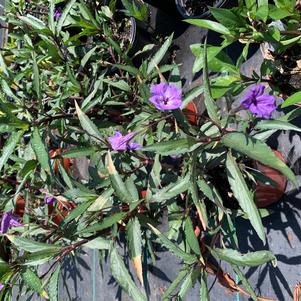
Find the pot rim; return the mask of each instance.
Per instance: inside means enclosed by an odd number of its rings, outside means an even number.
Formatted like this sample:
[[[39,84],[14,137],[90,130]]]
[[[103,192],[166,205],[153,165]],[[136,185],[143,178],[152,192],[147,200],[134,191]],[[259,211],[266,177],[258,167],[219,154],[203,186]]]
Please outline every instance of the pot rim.
[[[210,16],[211,16],[211,14],[209,10],[200,15],[192,16],[194,15],[188,15],[186,10],[184,7],[184,5],[183,0],[175,0],[175,3],[177,8],[179,12],[185,19],[189,18],[190,19],[195,19],[204,18]],[[228,2],[228,0],[220,0],[218,3],[212,7],[219,8]]]

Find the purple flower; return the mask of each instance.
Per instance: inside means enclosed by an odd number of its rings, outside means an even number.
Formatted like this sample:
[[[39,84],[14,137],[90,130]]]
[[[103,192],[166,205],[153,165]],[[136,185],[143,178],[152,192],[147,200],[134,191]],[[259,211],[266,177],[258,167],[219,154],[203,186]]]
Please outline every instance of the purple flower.
[[[150,88],[150,92],[154,95],[148,100],[159,110],[172,110],[180,108],[182,101],[181,96],[182,98],[182,93],[180,89],[174,84],[162,83],[154,85]]]
[[[265,87],[262,85],[257,85],[252,87],[248,90],[247,94],[243,100],[241,101],[241,105],[255,115],[262,118],[267,119],[271,118],[272,113],[276,110],[276,106],[275,97],[271,95],[265,94],[264,95],[264,91]]]
[[[60,7],[59,7],[55,10],[54,15],[55,22],[56,20],[57,22],[60,17],[62,12],[62,8]]]
[[[20,227],[24,226],[22,224],[18,222],[18,217],[14,216],[12,212],[6,212],[8,213],[4,213],[2,217],[0,229],[0,233],[3,234],[7,232],[10,228],[15,227]]]
[[[132,143],[130,142],[134,137],[137,134],[133,132],[123,136],[121,132],[117,131],[116,131],[114,135],[108,138],[108,140],[113,150],[120,151],[124,151],[128,149],[132,149],[133,150],[137,149],[141,147],[141,145],[137,143]]]
[[[4,288],[4,284],[0,283],[0,291]]]
[[[45,204],[49,204],[52,203],[57,202],[57,199],[56,198],[52,196],[46,195],[44,199]]]

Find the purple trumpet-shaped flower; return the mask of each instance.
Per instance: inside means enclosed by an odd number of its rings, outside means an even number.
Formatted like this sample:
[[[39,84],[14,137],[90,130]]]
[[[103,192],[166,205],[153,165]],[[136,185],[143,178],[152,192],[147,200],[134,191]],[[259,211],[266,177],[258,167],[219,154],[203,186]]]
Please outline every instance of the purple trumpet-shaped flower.
[[[174,110],[180,108],[180,107],[182,103],[182,94],[181,89],[180,89],[174,84],[165,83],[162,83],[154,85],[150,88],[150,92],[154,95],[148,100],[159,110]]]
[[[141,145],[137,143],[131,143],[130,141],[135,137],[136,133],[130,133],[124,136],[123,136],[121,132],[117,131],[116,131],[114,135],[108,138],[108,140],[113,150],[120,151],[124,151],[128,149],[134,150],[137,149],[141,147]]]
[[[23,225],[18,221],[18,217],[16,217],[12,212],[8,212],[3,214],[0,227],[0,232],[1,234],[5,234],[10,228],[15,227],[22,227]]]
[[[4,288],[4,284],[0,283],[0,291]]]
[[[60,17],[62,12],[62,8],[60,7],[59,7],[55,10],[54,15],[55,22],[56,20],[57,22]]]
[[[271,118],[272,113],[276,110],[276,100],[274,96],[266,94],[264,94],[264,89],[266,88],[262,85],[258,85],[251,87],[248,91],[245,97],[241,102],[241,104],[244,108],[248,109],[251,113],[258,117],[262,118],[267,119]]]
[[[44,199],[45,204],[49,204],[52,203],[57,202],[57,199],[55,197],[48,195],[46,195]]]

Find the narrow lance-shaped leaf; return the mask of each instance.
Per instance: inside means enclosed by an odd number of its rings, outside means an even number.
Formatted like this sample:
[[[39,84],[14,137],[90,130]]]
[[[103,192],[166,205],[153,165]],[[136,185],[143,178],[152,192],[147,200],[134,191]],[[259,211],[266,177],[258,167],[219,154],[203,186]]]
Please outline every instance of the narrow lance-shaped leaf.
[[[228,28],[221,24],[217,22],[209,20],[201,19],[185,19],[187,20],[183,20],[188,23],[202,28],[206,28],[219,33],[226,35],[231,35],[231,33]]]
[[[109,151],[107,157],[108,166],[108,170],[110,177],[111,183],[116,195],[119,197],[122,202],[128,203],[132,203],[133,201],[131,195],[127,189],[126,186],[121,177],[117,171],[112,160],[111,154]]]
[[[106,217],[102,222],[98,223],[96,223],[83,229],[78,232],[80,234],[87,233],[91,233],[109,228],[123,219],[127,214],[126,212],[120,212],[113,215]]]
[[[69,13],[72,8],[72,7],[76,1],[77,0],[70,0],[65,6],[59,19],[57,25],[56,29],[57,35],[59,35],[66,19]]]
[[[14,151],[23,134],[23,131],[18,131],[20,132],[16,132],[12,133],[8,140],[6,142],[3,148],[2,149],[2,153],[0,159],[0,172],[8,160],[10,156]]]
[[[92,139],[99,143],[101,141],[103,141],[103,138],[100,133],[97,127],[96,126],[89,118],[80,108],[77,103],[76,101],[75,103],[76,111],[81,125],[84,130],[90,135],[92,136]]]
[[[197,169],[196,171],[197,165],[197,151],[194,151],[193,154],[192,158],[191,171],[191,184],[192,182],[191,189],[191,193],[192,199],[195,205],[196,206],[200,221],[201,221],[203,229],[206,230],[208,223],[208,219],[205,205],[204,200],[200,198],[197,183]]]
[[[247,253],[246,254],[242,254],[235,250],[231,249],[227,249],[213,248],[215,249],[210,249],[210,251],[213,255],[219,259],[223,260],[232,264],[240,266],[247,266],[254,267],[270,262],[272,262],[275,267],[276,263],[276,257],[269,251],[265,250]]]
[[[251,192],[250,192],[241,172],[234,159],[232,155],[228,152],[226,163],[227,172],[228,180],[235,197],[238,201],[241,208],[247,214],[250,221],[252,225],[256,231],[261,240],[265,243],[266,240],[261,218],[257,207],[254,201],[254,197]]]
[[[181,138],[177,140],[164,141],[160,142],[141,148],[142,151],[156,152],[154,153],[164,155],[166,156],[169,155],[173,155],[185,153],[190,152],[197,148],[202,143],[198,143],[193,137],[189,136],[185,137],[187,138]]]
[[[256,139],[250,137],[242,133],[228,133],[224,135],[221,141],[224,145],[237,151],[242,153],[255,160],[260,162],[265,165],[269,166],[280,171],[283,174],[289,178],[296,187],[298,187],[298,183],[296,177],[290,168],[281,160],[275,155],[269,146],[262,142]]]
[[[204,46],[203,61],[204,59],[203,66],[203,73],[204,93],[204,100],[207,111],[209,116],[215,123],[220,124],[220,119],[218,113],[218,108],[212,96],[210,88],[209,73],[208,69],[207,50],[207,42],[206,40]]]
[[[40,75],[36,59],[36,54],[34,53],[32,54],[33,62],[33,84],[34,90],[36,94],[37,98],[40,103],[41,100],[41,94],[40,79]]]
[[[123,260],[120,256],[116,248],[117,247],[112,246],[109,257],[110,263],[110,270],[111,268],[112,275],[118,283],[129,295],[132,299],[134,301],[147,301],[147,299],[145,295],[138,289],[131,277],[125,265]]]
[[[169,295],[171,295],[174,290],[182,283],[186,276],[187,278],[189,271],[190,270],[186,267],[182,269],[181,269],[174,280],[173,281],[170,286],[166,290],[162,296],[162,300],[170,300]]]
[[[189,215],[185,221],[185,226],[184,231],[185,229],[185,235],[186,241],[194,253],[200,256],[201,254],[199,243],[196,236],[195,235],[193,227],[192,222]]]
[[[186,263],[191,264],[197,262],[197,258],[193,255],[188,254],[186,253],[171,241],[163,234],[157,229],[150,224],[148,224],[148,225],[152,231],[159,239],[163,246],[164,246],[170,250],[173,254],[180,258]]]
[[[200,300],[203,301],[210,301],[208,288],[207,281],[207,272],[204,270],[202,270],[202,272],[199,278],[200,286]]]
[[[138,278],[141,284],[144,285],[143,277],[142,260],[142,250],[141,246],[142,244],[142,236],[141,229],[139,221],[137,217],[135,217],[130,220],[127,225],[127,238],[130,255],[133,262],[134,268]]]
[[[7,235],[7,237],[12,243],[14,245],[19,249],[21,249],[30,252],[49,251],[59,251],[62,247],[58,245],[39,242],[25,238],[26,237],[20,237],[13,235]]]
[[[155,67],[159,64],[168,50],[172,42],[173,38],[173,33],[163,44],[158,51],[153,57],[150,62],[147,69],[147,74],[150,74]]]
[[[184,298],[186,295],[189,289],[193,287],[195,284],[201,272],[201,267],[199,266],[195,266],[197,267],[193,268],[189,275],[186,278],[183,282],[180,288],[178,295],[180,298],[180,300],[184,300]]]
[[[31,144],[34,151],[41,166],[45,171],[50,172],[51,168],[50,165],[50,161],[46,147],[41,138],[38,128],[34,128],[33,135],[32,134]]]
[[[42,283],[39,277],[29,268],[27,268],[21,273],[21,277],[31,290],[38,293],[46,299],[48,299],[49,298],[47,293],[43,288]]]
[[[254,301],[258,301],[258,299],[255,293],[246,277],[245,277],[241,271],[238,266],[234,265],[231,265],[236,274],[240,280],[241,280],[244,287],[250,295],[253,300]]]
[[[59,278],[61,266],[59,264],[53,273],[50,278],[48,288],[49,286],[49,300],[52,301],[58,301],[58,290]]]

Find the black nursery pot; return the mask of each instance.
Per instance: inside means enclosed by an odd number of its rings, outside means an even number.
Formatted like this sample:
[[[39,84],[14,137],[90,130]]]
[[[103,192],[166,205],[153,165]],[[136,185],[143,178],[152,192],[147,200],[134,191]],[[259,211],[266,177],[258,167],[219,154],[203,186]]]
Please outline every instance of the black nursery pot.
[[[165,13],[166,15],[171,16],[172,16],[177,19],[182,19],[182,16],[179,11],[175,2],[175,0],[145,0],[145,2],[158,9]]]
[[[207,5],[213,7],[219,8],[227,4],[228,0],[211,0],[213,1],[205,0],[175,0],[176,7],[183,18],[205,18],[211,15],[210,11],[208,10]]]

